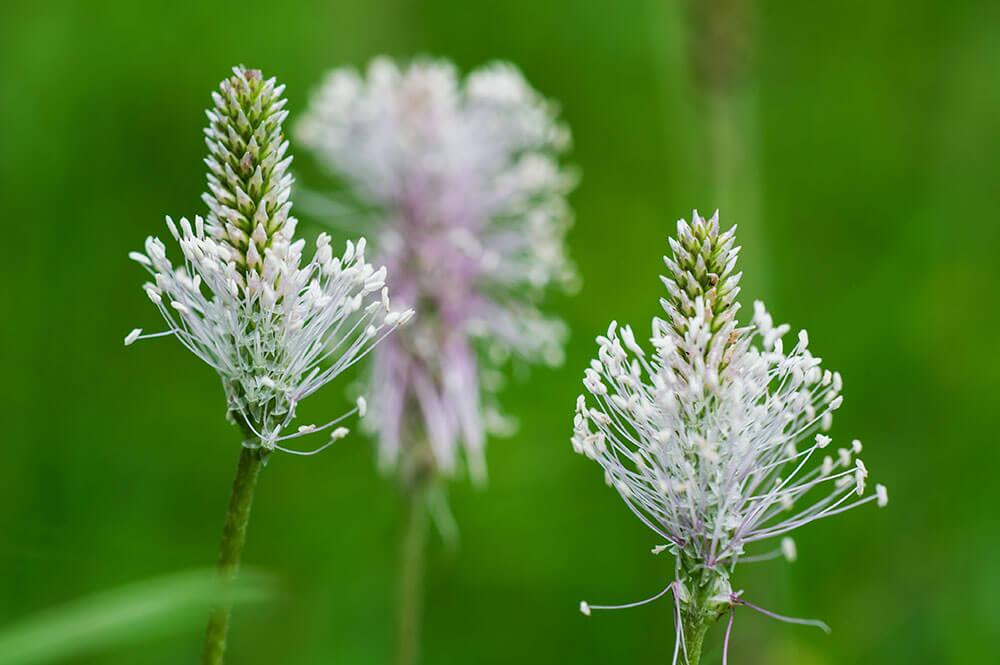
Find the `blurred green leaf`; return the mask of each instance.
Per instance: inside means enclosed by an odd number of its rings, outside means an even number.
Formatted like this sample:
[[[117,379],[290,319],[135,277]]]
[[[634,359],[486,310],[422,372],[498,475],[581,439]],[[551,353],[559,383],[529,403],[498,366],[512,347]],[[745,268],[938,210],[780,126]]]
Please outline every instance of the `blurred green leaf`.
[[[0,630],[0,665],[29,665],[60,661],[73,656],[191,629],[204,621],[211,606],[228,601],[237,604],[263,601],[271,595],[271,582],[261,574],[244,571],[236,584],[226,588],[212,569],[177,573],[127,585],[113,590],[97,593],[39,613]]]

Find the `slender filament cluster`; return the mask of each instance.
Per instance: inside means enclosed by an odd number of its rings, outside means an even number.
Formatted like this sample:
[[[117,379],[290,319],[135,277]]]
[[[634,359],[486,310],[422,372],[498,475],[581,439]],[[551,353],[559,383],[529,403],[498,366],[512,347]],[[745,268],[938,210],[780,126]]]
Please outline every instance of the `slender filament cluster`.
[[[357,361],[391,331],[412,316],[412,311],[391,311],[385,282],[386,268],[375,268],[365,260],[365,241],[349,242],[343,254],[335,257],[328,235],[319,236],[312,260],[303,260],[304,240],[295,238],[297,220],[291,216],[291,160],[282,127],[287,114],[282,86],[255,70],[236,67],[214,95],[205,136],[209,153],[205,160],[208,169],[207,216],[166,222],[171,235],[179,245],[184,261],[176,266],[168,259],[164,242],[152,236],[146,239],[145,252],[131,252],[130,257],[145,268],[152,279],[142,286],[167,323],[167,331],[145,335],[138,329],[126,336],[126,345],[145,337],[171,335],[221,375],[231,417],[267,450],[280,447],[277,442],[334,426],[342,417],[320,428],[307,424],[290,434],[284,433],[295,417],[296,405]],[[335,439],[347,432],[336,428]],[[365,411],[363,399],[356,410]]]
[[[560,363],[565,326],[540,312],[537,305],[548,285],[568,285],[575,275],[562,246],[571,215],[565,199],[575,180],[557,161],[569,142],[568,130],[556,121],[553,106],[532,89],[513,66],[492,64],[461,79],[450,63],[422,60],[402,68],[385,59],[376,59],[364,75],[349,69],[334,70],[314,96],[299,129],[299,138],[375,212],[377,255],[397,276],[390,290],[394,299],[421,310],[420,320],[376,350],[372,384],[377,407],[367,422],[378,430],[381,462],[394,467],[416,442],[427,441],[432,465],[445,476],[453,473],[463,446],[473,477],[483,478],[485,433],[503,429],[504,421],[492,404],[500,380],[494,368],[508,358]]]
[[[884,486],[867,492],[868,469],[858,456],[863,446],[857,440],[832,452],[829,430],[834,412],[843,404],[841,375],[822,368],[820,359],[810,353],[808,335],[802,330],[786,349],[787,325],[775,325],[761,302],[755,302],[752,325],[741,326],[737,320],[739,284],[734,228],[720,233],[717,214],[708,220],[695,213],[690,224],[679,220],[662,280],[668,293],[661,301],[665,316],[653,318],[649,351],[639,344],[631,327],[614,324],[598,340],[598,356],[584,374],[585,393],[577,402],[572,448],[601,464],[607,480],[637,516],[665,542],[654,551],[668,550],[676,555],[678,571],[674,591],[682,608],[714,617],[737,602],[728,581],[733,565],[748,557],[748,548],[759,541],[785,537],[774,553],[795,558],[794,542],[785,536],[796,528],[871,501],[886,505],[888,498]]]

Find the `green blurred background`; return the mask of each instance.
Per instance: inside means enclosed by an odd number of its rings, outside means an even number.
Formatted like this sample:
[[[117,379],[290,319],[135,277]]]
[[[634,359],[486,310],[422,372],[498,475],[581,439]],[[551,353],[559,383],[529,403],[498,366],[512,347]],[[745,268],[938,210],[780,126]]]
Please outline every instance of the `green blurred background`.
[[[505,405],[522,422],[519,436],[491,442],[488,490],[455,484],[452,500],[463,538],[458,553],[433,543],[428,574],[425,663],[666,663],[672,649],[671,606],[667,603],[586,618],[577,612],[578,601],[623,602],[650,595],[670,579],[670,560],[648,555],[655,539],[629,514],[593,463],[570,453],[572,406],[597,333],[613,318],[645,328],[658,307],[660,259],[677,218],[718,206],[706,145],[711,125],[691,73],[692,35],[681,8],[667,0],[477,2],[388,0],[249,2],[5,1],[0,8],[0,192],[3,202],[2,425],[0,471],[0,625],[82,594],[214,561],[239,436],[223,419],[223,397],[216,377],[177,344],[161,340],[123,349],[121,338],[134,326],[156,327],[157,317],[139,288],[143,275],[125,257],[150,233],[163,234],[162,216],[201,213],[203,108],[231,65],[245,62],[287,82],[292,114],[302,112],[308,93],[330,66],[364,63],[375,54],[451,56],[464,70],[498,57],[516,62],[536,87],[559,102],[576,138],[572,159],[584,176],[572,199],[578,218],[568,240],[584,281],[579,294],[551,301],[573,330],[565,367],[537,370],[505,392]],[[1000,5],[992,0],[846,0],[834,3],[759,2],[753,30],[757,54],[736,114],[744,155],[723,221],[741,224],[746,301],[764,298],[778,320],[809,329],[814,350],[845,375],[846,401],[832,432],[839,439],[863,438],[872,475],[891,489],[890,508],[860,510],[799,532],[799,562],[748,565],[736,580],[748,598],[777,611],[824,618],[834,635],[738,614],[731,662],[742,664],[979,663],[991,661],[1000,627],[1000,535],[996,510],[998,371],[1000,205]],[[229,662],[291,665],[390,662],[401,507],[393,483],[375,473],[371,442],[356,436],[317,458],[275,457],[262,478],[244,560],[279,576],[277,601],[237,611]],[[202,630],[73,661],[146,665],[196,662]],[[335,409],[347,401],[342,389],[330,388],[314,407]],[[307,185],[323,184],[300,151],[301,178]],[[721,626],[714,633],[705,662],[718,662]]]

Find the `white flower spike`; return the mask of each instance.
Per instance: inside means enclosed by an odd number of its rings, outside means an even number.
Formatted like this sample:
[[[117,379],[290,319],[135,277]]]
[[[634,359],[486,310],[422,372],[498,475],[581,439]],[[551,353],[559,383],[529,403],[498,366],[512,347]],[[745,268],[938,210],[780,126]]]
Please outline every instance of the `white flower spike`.
[[[125,337],[125,342],[171,334],[195,355],[218,372],[222,380],[231,417],[246,431],[250,446],[290,451],[278,444],[286,440],[333,427],[351,413],[322,426],[307,425],[287,435],[299,403],[367,354],[373,346],[411,316],[412,312],[391,312],[381,295],[387,272],[364,261],[365,239],[349,243],[340,258],[334,255],[328,235],[319,235],[313,259],[303,260],[304,240],[294,238],[297,221],[291,214],[291,159],[283,132],[286,100],[274,78],[264,80],[259,71],[236,67],[214,95],[205,132],[208,191],[202,198],[209,208],[206,218],[166,220],[171,236],[179,245],[184,261],[176,267],[167,257],[165,244],[156,237],[147,238],[144,253],[133,252],[128,256],[146,270],[152,278],[142,287],[168,324],[165,332],[144,335],[138,328]],[[337,439],[346,432],[340,427],[333,431]],[[354,411],[364,410],[363,402]]]
[[[794,541],[785,535],[802,526],[872,501],[884,507],[889,498],[883,485],[864,497],[868,468],[854,455],[862,451],[860,441],[819,462],[816,452],[830,445],[831,438],[824,433],[842,402],[840,375],[822,370],[804,330],[786,351],[783,340],[790,326],[776,326],[761,302],[755,302],[752,326],[737,322],[739,278],[733,228],[720,234],[717,214],[707,220],[694,213],[691,224],[681,219],[670,243],[672,257],[665,257],[667,297],[660,300],[666,317],[652,319],[651,355],[641,349],[631,328],[612,323],[606,334],[598,337],[598,357],[584,373],[585,395],[578,398],[572,444],[575,451],[600,463],[608,480],[636,516],[661,538],[676,558],[676,595],[686,653],[698,648],[709,625],[739,604],[793,623],[821,624],[777,615],[749,603],[731,589],[730,578],[737,563],[782,557],[792,562],[798,557]],[[779,548],[763,555],[747,556],[746,548],[757,542],[781,537]]]

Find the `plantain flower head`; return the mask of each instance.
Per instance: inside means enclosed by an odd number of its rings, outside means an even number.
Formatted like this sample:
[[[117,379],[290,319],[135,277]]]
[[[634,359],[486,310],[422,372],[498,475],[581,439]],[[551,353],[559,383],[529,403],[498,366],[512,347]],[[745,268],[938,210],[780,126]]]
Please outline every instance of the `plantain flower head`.
[[[368,206],[376,211],[374,242],[378,256],[396,276],[390,289],[393,299],[421,310],[420,319],[376,350],[371,385],[375,401],[369,424],[377,430],[381,463],[390,468],[414,453],[415,442],[427,441],[432,466],[443,475],[455,473],[462,448],[474,478],[485,476],[484,447],[487,432],[506,428],[495,406],[499,365],[509,358],[560,363],[565,326],[537,308],[542,295],[551,285],[568,286],[575,277],[562,245],[571,215],[565,198],[576,180],[558,162],[569,141],[568,131],[556,120],[553,106],[532,89],[513,66],[495,63],[461,78],[452,65],[438,61],[419,61],[403,68],[385,59],[375,59],[364,75],[350,69],[333,70],[313,97],[308,112],[298,128],[301,141]]]
[[[662,280],[667,292],[661,303],[665,316],[653,318],[648,348],[641,345],[631,327],[614,324],[598,340],[598,356],[584,374],[585,394],[578,398],[572,442],[574,450],[600,463],[607,480],[641,521],[664,541],[653,552],[668,550],[676,556],[677,574],[672,586],[682,623],[694,626],[744,602],[729,584],[736,563],[780,556],[792,561],[798,555],[790,531],[872,501],[883,507],[889,498],[883,485],[868,492],[868,469],[859,457],[863,445],[857,440],[837,449],[828,435],[834,413],[843,403],[841,375],[822,368],[820,359],[811,354],[807,332],[801,331],[786,347],[789,325],[775,325],[761,302],[756,301],[751,325],[741,325],[737,319],[740,276],[733,228],[720,233],[718,214],[707,220],[694,213],[690,224],[680,219]],[[772,552],[750,555],[748,549],[763,540],[779,543]]]
[[[319,236],[312,259],[304,259],[305,240],[295,238],[297,220],[291,214],[291,160],[282,127],[287,114],[283,89],[273,78],[265,80],[259,71],[236,67],[214,95],[205,131],[208,192],[202,198],[209,208],[206,217],[166,221],[171,237],[179,244],[183,262],[175,266],[167,256],[165,243],[153,236],[146,239],[145,251],[130,254],[151,276],[143,288],[168,325],[165,332],[144,335],[137,328],[124,339],[127,345],[141,338],[171,335],[221,375],[231,417],[265,450],[284,449],[278,442],[334,426],[342,417],[324,426],[303,425],[287,434],[299,403],[365,355],[381,339],[412,316],[412,311],[391,311],[385,284],[386,268],[375,268],[365,260],[365,241],[349,242],[343,254],[335,257],[328,235]],[[333,429],[333,439],[343,437],[345,429]]]

